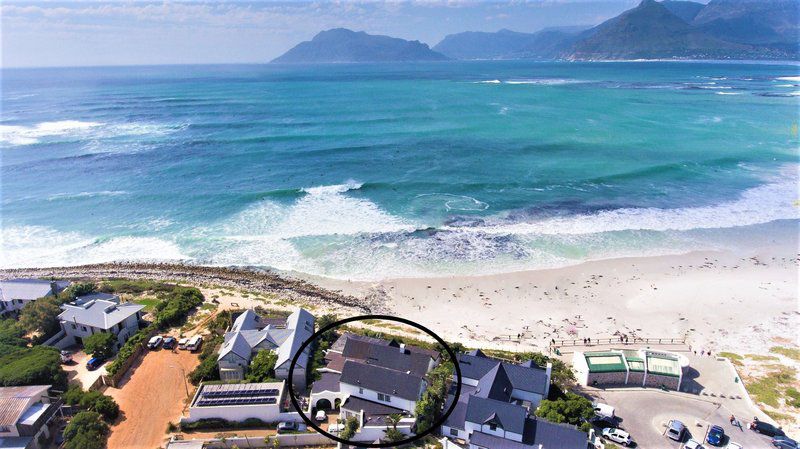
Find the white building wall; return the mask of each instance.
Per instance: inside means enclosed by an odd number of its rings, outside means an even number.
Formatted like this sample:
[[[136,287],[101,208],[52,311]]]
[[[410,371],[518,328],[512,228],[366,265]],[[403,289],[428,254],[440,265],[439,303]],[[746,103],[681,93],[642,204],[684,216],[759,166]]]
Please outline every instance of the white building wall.
[[[468,441],[469,437],[468,433],[464,430],[457,429],[446,426],[442,426],[441,434],[446,437],[453,438],[459,438]]]
[[[258,405],[243,405],[229,406],[207,407],[190,407],[189,414],[189,422],[197,421],[203,419],[217,418],[232,421],[243,421],[249,418],[256,418],[266,422],[277,422],[281,420],[280,408],[278,404],[260,404]]]
[[[511,398],[521,400],[532,402],[532,409],[536,409],[543,398],[542,395],[536,393],[524,391],[518,389],[514,389],[511,394]]]
[[[392,406],[393,407],[401,409],[411,413],[414,413],[416,405],[416,401],[412,401],[394,396],[390,395],[390,402],[378,400],[378,392],[364,388],[344,383],[340,383],[340,392],[367,400]]]

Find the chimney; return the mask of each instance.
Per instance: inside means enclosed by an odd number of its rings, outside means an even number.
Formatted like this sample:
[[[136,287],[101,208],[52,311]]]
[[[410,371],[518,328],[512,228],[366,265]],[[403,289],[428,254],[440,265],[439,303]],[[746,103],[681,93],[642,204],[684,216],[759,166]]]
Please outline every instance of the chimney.
[[[53,296],[57,296],[58,292],[58,287],[56,282],[55,281],[51,281],[50,284],[51,292]]]

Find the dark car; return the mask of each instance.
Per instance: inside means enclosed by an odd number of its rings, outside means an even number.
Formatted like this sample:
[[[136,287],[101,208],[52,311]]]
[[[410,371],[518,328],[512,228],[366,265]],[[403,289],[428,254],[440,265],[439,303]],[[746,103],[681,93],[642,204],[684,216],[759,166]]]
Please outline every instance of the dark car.
[[[281,434],[279,433],[295,432],[299,430],[299,426],[298,423],[294,422],[280,422],[277,426],[277,433]]]
[[[94,370],[98,368],[103,364],[103,360],[102,359],[97,357],[93,357],[87,361],[86,366],[88,370]]]
[[[772,445],[778,448],[783,449],[798,449],[798,445],[797,441],[785,436],[775,436],[772,441]]]
[[[755,421],[750,426],[751,430],[755,431],[764,435],[771,437],[784,436],[785,434],[781,429],[770,424],[766,422],[760,421]]]
[[[173,337],[165,337],[163,340],[162,347],[165,349],[172,349],[175,347],[176,343],[176,339]]]
[[[589,422],[594,426],[602,430],[606,428],[613,428],[618,427],[618,425],[616,418],[595,416]]]
[[[714,446],[720,446],[724,443],[725,435],[724,430],[719,426],[715,425],[710,428],[706,438],[706,442]]]

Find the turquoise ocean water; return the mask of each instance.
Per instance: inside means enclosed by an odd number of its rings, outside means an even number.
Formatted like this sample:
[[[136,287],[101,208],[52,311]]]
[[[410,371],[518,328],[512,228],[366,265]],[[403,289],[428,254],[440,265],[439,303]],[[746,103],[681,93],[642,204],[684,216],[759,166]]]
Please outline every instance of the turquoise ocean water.
[[[120,260],[188,260],[202,264],[264,266],[350,279],[377,279],[381,277],[489,273],[565,265],[591,259],[767,244],[798,245],[798,114],[800,84],[798,65],[730,63],[633,62],[617,63],[446,62],[417,64],[282,66],[273,65],[142,67],[3,70],[0,133],[0,209],[2,224],[0,267],[49,266]]]

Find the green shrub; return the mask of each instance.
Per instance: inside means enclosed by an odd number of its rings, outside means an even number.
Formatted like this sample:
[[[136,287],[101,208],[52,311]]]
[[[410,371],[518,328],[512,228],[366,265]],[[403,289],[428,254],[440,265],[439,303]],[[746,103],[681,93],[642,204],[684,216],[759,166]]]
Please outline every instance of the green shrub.
[[[344,424],[344,428],[339,435],[342,439],[346,440],[350,440],[355,434],[359,428],[359,423],[358,419],[354,416],[349,416],[346,420]]]
[[[109,332],[101,332],[89,336],[83,340],[84,349],[86,353],[90,354],[94,357],[100,358],[104,360],[109,359],[114,353],[114,349],[117,342],[116,336]]]
[[[109,364],[106,367],[108,374],[113,376],[138,349],[143,343],[144,345],[147,336],[156,328],[152,325],[140,330],[130,337],[118,352],[117,357]]]
[[[43,385],[53,385],[54,389],[63,390],[67,385],[67,376],[61,366],[59,351],[53,347],[39,346],[31,348],[24,348],[16,346],[0,345],[0,386]]]
[[[594,409],[591,402],[587,399],[581,396],[571,392],[566,392],[563,397],[556,400],[542,400],[535,413],[539,417],[555,423],[564,423],[581,426],[582,430],[589,424],[586,422],[594,416]]]
[[[193,422],[181,423],[179,428],[183,431],[205,430],[226,429],[266,428],[274,428],[274,424],[265,422],[256,418],[249,418],[242,421],[230,421],[219,418],[211,418],[207,419],[203,419]]]
[[[62,397],[66,404],[78,406],[84,410],[98,412],[108,422],[113,422],[119,415],[120,410],[118,405],[111,396],[107,396],[98,391],[85,391],[78,385],[70,385]]]
[[[12,318],[0,320],[0,345],[21,346],[19,347],[26,346],[27,342],[22,338],[26,331]]]
[[[104,449],[109,428],[102,420],[99,413],[83,411],[77,414],[72,418],[64,430],[65,446],[66,449]]]
[[[269,350],[260,350],[251,361],[246,378],[250,382],[267,382],[274,381],[275,377],[274,369],[278,358],[277,354],[273,351]]]

